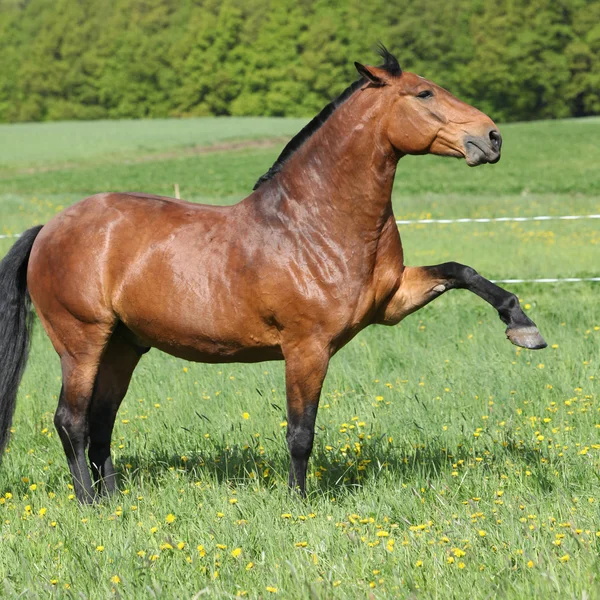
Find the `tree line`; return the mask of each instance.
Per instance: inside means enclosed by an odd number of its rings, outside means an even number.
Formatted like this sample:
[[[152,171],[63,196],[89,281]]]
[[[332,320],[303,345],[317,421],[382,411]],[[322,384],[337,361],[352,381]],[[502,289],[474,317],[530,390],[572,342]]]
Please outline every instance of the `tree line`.
[[[379,40],[398,56],[402,67],[435,81],[500,121],[586,116],[600,113],[600,2],[594,0],[353,0],[0,0],[0,122],[76,119],[171,117],[224,115],[312,116],[357,77],[352,62],[377,63],[373,47]]]

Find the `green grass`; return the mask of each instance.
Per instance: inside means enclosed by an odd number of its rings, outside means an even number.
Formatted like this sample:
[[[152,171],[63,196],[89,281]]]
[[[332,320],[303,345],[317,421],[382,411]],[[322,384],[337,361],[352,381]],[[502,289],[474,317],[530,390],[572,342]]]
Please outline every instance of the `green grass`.
[[[65,163],[78,163],[102,160],[134,160],[144,156],[172,151],[179,149],[207,146],[225,142],[272,137],[291,136],[305,124],[306,119],[257,118],[205,118],[138,120],[122,120],[0,124],[0,165],[4,168],[20,168],[43,165],[47,168]]]
[[[249,598],[461,598],[466,596],[507,598],[600,597],[600,414],[598,372],[600,321],[595,283],[513,286],[551,346],[543,352],[520,351],[504,340],[503,327],[489,306],[467,292],[451,292],[393,328],[369,327],[332,360],[322,399],[306,504],[286,491],[285,399],[282,363],[219,366],[186,363],[154,350],[142,359],[118,417],[113,450],[121,479],[119,495],[97,507],[79,507],[73,499],[65,460],[52,421],[60,384],[59,362],[44,332],[36,325],[30,362],[21,387],[10,448],[0,469],[0,581],[0,597],[192,597],[200,592],[224,599],[245,592]],[[600,212],[599,149],[591,145],[599,120],[504,126],[505,152],[499,165],[470,170],[461,162],[425,157],[406,158],[399,165],[394,202],[397,218],[583,214]],[[42,221],[83,195],[109,189],[133,189],[170,194],[175,181],[192,200],[231,203],[241,198],[277,155],[274,150],[190,156],[126,165],[103,154],[94,168],[87,159],[70,168],[27,175],[5,172],[0,181],[0,229],[14,233]],[[597,221],[416,226],[401,227],[408,264],[428,264],[454,259],[470,264],[489,277],[560,277],[599,274],[600,255]],[[42,169],[47,161],[27,158],[29,167]],[[0,240],[1,256],[13,240]]]

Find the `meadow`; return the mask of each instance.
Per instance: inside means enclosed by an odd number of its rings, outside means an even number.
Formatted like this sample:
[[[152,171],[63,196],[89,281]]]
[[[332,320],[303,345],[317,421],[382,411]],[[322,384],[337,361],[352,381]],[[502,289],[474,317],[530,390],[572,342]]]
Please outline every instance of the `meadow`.
[[[590,598],[600,597],[600,417],[598,360],[600,337],[597,283],[509,285],[550,344],[544,351],[531,352],[512,347],[492,309],[472,294],[455,290],[393,327],[369,327],[333,359],[322,395],[306,502],[288,492],[283,363],[208,365],[187,363],[154,350],[143,357],[117,419],[112,451],[120,477],[119,494],[97,506],[83,508],[75,502],[63,453],[52,420],[60,387],[59,361],[39,323],[35,325],[30,359],[19,393],[11,440],[0,469],[0,596],[36,598],[199,598],[205,596],[224,598]],[[233,203],[245,196],[303,121],[279,119],[194,119],[167,121],[0,125],[0,234],[13,234],[46,220],[72,202],[99,191],[141,191],[171,195],[177,182],[183,198],[198,202]],[[600,118],[504,125],[504,156],[498,165],[469,169],[463,162],[435,157],[406,157],[399,164],[393,201],[398,219],[600,214]],[[600,234],[596,220],[571,221],[401,226],[407,264],[434,264],[452,259],[472,266],[490,279],[600,276]],[[0,239],[2,257],[15,239]]]

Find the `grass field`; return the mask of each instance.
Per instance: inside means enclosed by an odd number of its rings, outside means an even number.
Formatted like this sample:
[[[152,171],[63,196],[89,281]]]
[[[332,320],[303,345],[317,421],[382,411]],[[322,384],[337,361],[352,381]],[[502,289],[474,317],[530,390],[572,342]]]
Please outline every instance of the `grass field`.
[[[600,420],[598,283],[512,286],[550,344],[547,350],[535,353],[517,349],[504,339],[503,327],[490,307],[466,292],[449,293],[394,328],[369,327],[334,358],[324,387],[306,503],[288,493],[283,364],[217,366],[186,363],[153,350],[141,360],[117,421],[113,450],[121,481],[119,495],[97,507],[81,507],[74,501],[62,449],[52,424],[60,383],[58,360],[39,324],[35,329],[30,361],[21,387],[10,447],[0,468],[0,596],[87,598],[273,597],[290,598],[549,598],[600,598]],[[241,199],[276,157],[282,143],[224,153],[189,148],[244,139],[270,139],[295,132],[302,121],[266,120],[205,120],[123,123],[111,129],[108,124],[50,124],[0,127],[0,187],[0,233],[14,233],[44,221],[70,203],[97,191],[124,190],[172,194],[177,182],[185,199],[228,204]],[[399,163],[394,200],[397,218],[493,217],[600,213],[600,119],[510,125],[501,128],[506,143],[500,164],[469,170],[463,162],[431,157],[408,157]],[[452,259],[469,264],[490,278],[566,277],[600,275],[598,220],[489,224],[415,225],[401,227],[408,264],[432,264]],[[0,238],[0,257],[15,240]]]

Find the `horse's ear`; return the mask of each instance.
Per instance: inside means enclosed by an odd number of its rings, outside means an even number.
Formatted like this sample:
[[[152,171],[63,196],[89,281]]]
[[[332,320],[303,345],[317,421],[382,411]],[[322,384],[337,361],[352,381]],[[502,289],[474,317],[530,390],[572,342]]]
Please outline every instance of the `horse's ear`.
[[[386,83],[382,77],[376,73],[381,70],[375,67],[369,67],[355,61],[355,66],[359,74],[371,84],[380,87],[386,85]]]

